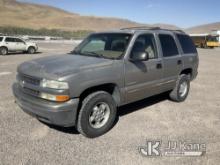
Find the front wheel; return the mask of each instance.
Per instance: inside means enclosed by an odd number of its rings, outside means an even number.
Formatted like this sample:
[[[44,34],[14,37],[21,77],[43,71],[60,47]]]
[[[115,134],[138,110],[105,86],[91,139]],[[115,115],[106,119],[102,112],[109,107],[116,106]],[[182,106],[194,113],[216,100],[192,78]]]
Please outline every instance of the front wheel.
[[[36,51],[37,50],[33,47],[29,47],[28,50],[29,55],[30,54],[34,54]]]
[[[83,101],[81,109],[79,113],[77,125],[77,130],[83,135],[90,138],[94,138],[102,135],[108,131],[110,130],[114,123],[116,115],[116,105],[114,100],[110,94],[106,92],[102,91],[98,91],[87,96]]]
[[[187,98],[189,92],[190,86],[190,79],[189,75],[183,74],[181,75],[179,75],[178,80],[177,80],[175,88],[171,91],[170,96],[171,100],[178,102],[182,102],[185,101],[186,97]]]

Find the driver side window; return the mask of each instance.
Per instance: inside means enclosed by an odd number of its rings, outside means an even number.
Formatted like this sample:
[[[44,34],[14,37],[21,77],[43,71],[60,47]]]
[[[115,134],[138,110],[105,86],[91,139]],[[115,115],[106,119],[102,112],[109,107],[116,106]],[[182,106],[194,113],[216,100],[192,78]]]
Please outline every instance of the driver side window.
[[[140,35],[136,40],[134,44],[132,49],[131,58],[135,58],[134,55],[140,53],[144,53],[144,52],[148,54],[149,58],[149,59],[153,59],[157,58],[156,45],[155,39],[153,34],[142,34],[144,35]]]

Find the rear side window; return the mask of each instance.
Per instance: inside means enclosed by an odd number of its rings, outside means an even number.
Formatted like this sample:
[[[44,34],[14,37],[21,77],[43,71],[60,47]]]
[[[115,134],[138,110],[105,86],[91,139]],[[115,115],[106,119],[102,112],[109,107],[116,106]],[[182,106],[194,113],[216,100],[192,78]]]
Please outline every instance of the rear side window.
[[[0,37],[0,42],[2,42],[3,38],[4,37]]]
[[[5,40],[5,42],[15,42],[15,38],[13,38],[7,37]]]
[[[159,37],[163,53],[163,56],[166,57],[175,56],[179,54],[178,51],[177,46],[174,39],[171,35],[163,34],[159,34]]]
[[[197,53],[197,51],[194,44],[192,40],[189,36],[180,34],[177,34],[177,37],[181,45],[182,49],[184,53],[184,54]]]

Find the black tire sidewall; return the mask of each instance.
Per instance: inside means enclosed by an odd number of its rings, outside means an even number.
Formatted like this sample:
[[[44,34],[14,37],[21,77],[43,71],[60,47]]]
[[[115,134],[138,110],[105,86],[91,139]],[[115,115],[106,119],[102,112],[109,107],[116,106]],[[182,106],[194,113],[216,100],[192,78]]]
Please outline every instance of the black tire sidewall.
[[[186,75],[181,75],[181,77],[178,82],[177,90],[177,94],[178,100],[182,102],[183,101],[186,99],[189,93],[190,87],[190,80],[188,76]],[[180,85],[184,82],[188,83],[187,84],[187,91],[186,93],[182,98],[179,91],[180,89]]]
[[[114,101],[110,94],[106,93],[101,93],[96,95],[95,95],[83,105],[81,110],[80,111],[81,114],[79,115],[78,124],[80,124],[81,130],[85,136],[92,138],[100,136],[108,131],[112,127],[115,120],[116,114],[116,106]],[[108,104],[108,105],[110,109],[110,114],[109,118],[107,122],[103,127],[96,129],[90,126],[89,119],[89,115],[91,114],[92,110],[93,107],[100,102],[104,102],[104,103]]]

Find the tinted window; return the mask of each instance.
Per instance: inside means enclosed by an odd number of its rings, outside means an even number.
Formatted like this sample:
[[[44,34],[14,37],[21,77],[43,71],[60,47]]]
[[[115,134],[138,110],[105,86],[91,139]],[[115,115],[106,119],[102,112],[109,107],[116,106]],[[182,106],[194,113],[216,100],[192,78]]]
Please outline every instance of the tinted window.
[[[7,37],[5,40],[5,42],[15,42],[15,38],[13,38]]]
[[[164,58],[165,57],[168,57],[178,55],[178,51],[174,38],[170,35],[164,34],[160,34],[159,37],[160,40],[163,53]]]
[[[21,39],[17,38],[15,38],[15,42],[22,42],[23,44],[23,41]]]
[[[151,34],[143,34],[145,35],[140,35],[136,40],[133,47],[132,51],[132,55],[134,55],[141,52],[145,52],[148,53],[150,59],[158,58],[157,57],[156,48],[155,39],[153,35]]]
[[[0,37],[0,43],[3,39],[3,37]]]
[[[194,44],[192,40],[189,36],[185,35],[177,34],[177,37],[180,43],[183,50],[184,54],[195,53],[197,53],[197,51]]]

